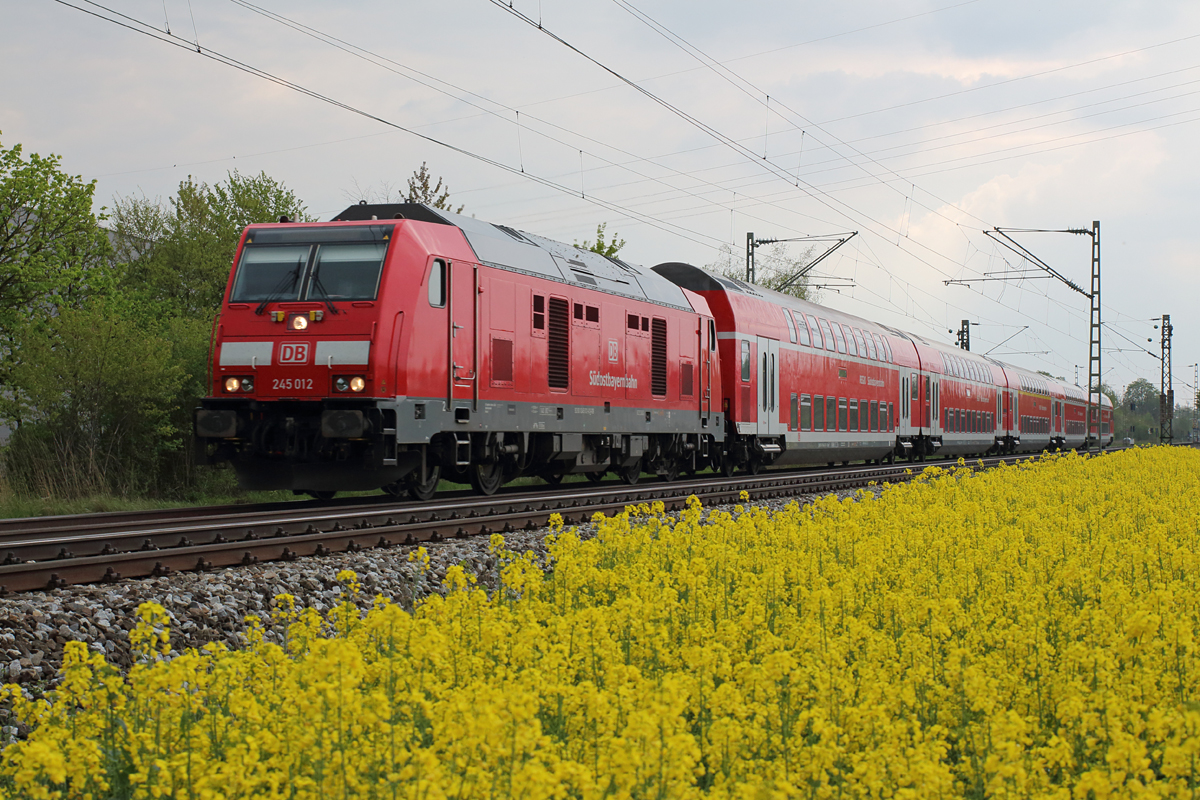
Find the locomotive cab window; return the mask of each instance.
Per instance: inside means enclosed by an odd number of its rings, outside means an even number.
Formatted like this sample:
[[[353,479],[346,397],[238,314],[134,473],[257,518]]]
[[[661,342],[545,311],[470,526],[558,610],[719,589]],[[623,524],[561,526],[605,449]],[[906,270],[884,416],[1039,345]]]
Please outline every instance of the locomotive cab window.
[[[715,324],[715,321],[710,319],[708,322],[709,338],[709,350],[715,352],[717,348],[717,336]]]
[[[317,247],[315,260],[307,285],[306,300],[376,300],[387,244],[382,243],[369,243],[322,244]]]
[[[250,229],[243,248],[230,295],[230,302],[261,302],[309,300],[372,300],[376,298],[383,264],[393,226],[377,225],[338,230],[330,229]]]
[[[446,306],[446,263],[440,259],[435,259],[431,264],[428,291],[428,297],[430,306],[440,308]]]
[[[309,245],[299,246],[267,247],[245,247],[229,302],[261,302],[271,300],[298,300],[301,286],[301,276],[307,265],[311,249]]]

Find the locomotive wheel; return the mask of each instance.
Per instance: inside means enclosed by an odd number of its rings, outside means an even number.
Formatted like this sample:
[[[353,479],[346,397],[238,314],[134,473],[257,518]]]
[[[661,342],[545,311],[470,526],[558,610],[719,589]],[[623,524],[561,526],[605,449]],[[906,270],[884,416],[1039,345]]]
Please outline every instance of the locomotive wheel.
[[[732,477],[735,473],[737,469],[737,463],[733,460],[732,455],[727,453],[722,459],[721,464],[721,472],[726,477]]]
[[[672,460],[667,463],[665,471],[663,472],[661,476],[664,482],[673,482],[678,479],[680,472],[680,467],[677,461]]]
[[[427,480],[422,484],[418,478],[410,478],[406,483],[407,492],[412,499],[420,501],[429,501],[434,495],[440,480],[441,470],[440,465],[434,465],[427,468]]]
[[[328,501],[333,499],[337,493],[336,491],[324,491],[310,490],[305,493],[314,499],[322,501]]]
[[[585,473],[589,482],[594,483],[599,483],[604,479],[607,473],[603,471],[599,471],[597,472],[591,472]]]
[[[477,494],[488,496],[494,494],[503,483],[504,475],[504,467],[499,461],[488,464],[473,464],[468,468],[470,483]]]
[[[746,471],[751,475],[758,475],[762,466],[762,462],[756,458],[751,458],[746,465]]]
[[[618,475],[623,482],[628,485],[633,485],[637,483],[641,474],[641,460],[631,466],[622,468],[618,470]]]
[[[540,474],[540,477],[549,484],[556,486],[561,484],[564,477],[564,473],[557,473],[548,472]]]

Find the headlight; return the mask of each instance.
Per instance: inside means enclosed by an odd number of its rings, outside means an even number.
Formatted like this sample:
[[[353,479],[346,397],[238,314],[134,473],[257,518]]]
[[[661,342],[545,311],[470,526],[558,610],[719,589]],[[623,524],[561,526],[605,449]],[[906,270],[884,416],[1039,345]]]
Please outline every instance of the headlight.
[[[241,379],[241,388],[243,392],[249,392],[253,391],[253,379],[249,377]]]
[[[365,386],[365,380],[361,377],[356,376],[351,378],[349,383],[351,391],[356,392],[360,392],[364,390]]]
[[[290,327],[295,330],[304,330],[308,327],[309,321],[308,317],[303,315],[296,315],[291,318]]]
[[[230,377],[225,380],[224,386],[226,392],[237,392],[241,387],[241,378]]]
[[[347,378],[343,377],[339,377],[335,379],[335,387],[337,391],[344,392],[349,388],[349,382]]]

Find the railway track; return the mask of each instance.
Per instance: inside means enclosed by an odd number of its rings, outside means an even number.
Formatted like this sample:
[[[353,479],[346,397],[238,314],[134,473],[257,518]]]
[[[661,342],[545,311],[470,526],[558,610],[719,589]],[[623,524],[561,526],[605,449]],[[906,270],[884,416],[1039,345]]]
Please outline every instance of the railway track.
[[[929,463],[763,472],[759,475],[715,476],[666,483],[657,481],[631,486],[609,482],[572,484],[552,490],[531,491],[525,488],[483,497],[464,492],[447,494],[428,502],[354,498],[333,503],[274,503],[235,510],[228,506],[22,519],[0,522],[0,594],[193,571],[381,547],[536,528],[545,525],[552,514],[560,513],[568,524],[584,521],[597,512],[614,514],[633,504],[661,501],[671,510],[681,507],[691,494],[707,505],[737,502],[743,490],[753,500],[832,491],[906,480]],[[973,459],[986,467],[1021,457]]]

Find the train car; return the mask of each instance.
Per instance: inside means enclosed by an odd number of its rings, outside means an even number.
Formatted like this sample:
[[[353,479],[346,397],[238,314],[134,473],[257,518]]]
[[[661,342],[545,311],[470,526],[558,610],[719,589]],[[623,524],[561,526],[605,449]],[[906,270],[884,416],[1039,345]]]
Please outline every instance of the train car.
[[[728,473],[740,468],[753,472],[768,464],[826,463],[901,458],[920,460],[933,455],[962,456],[1001,452],[1033,452],[1083,446],[1083,391],[1000,361],[706,271],[688,264],[673,262],[656,266],[653,270],[705,299],[717,324],[727,425],[724,452],[714,457]],[[1105,431],[1111,444],[1111,422]]]
[[[706,300],[716,322],[723,381],[721,386],[727,418],[726,446],[718,459],[727,474],[741,468],[753,472],[767,464],[826,463],[890,458],[901,440],[908,447],[921,436],[924,393],[916,351],[906,336],[870,321],[711,273],[684,263],[673,262],[656,266],[653,270]]]
[[[194,414],[199,461],[231,464],[247,489],[290,489],[326,498],[338,491],[380,488],[421,498],[432,496],[440,477],[469,484],[486,495],[518,475],[539,475],[553,482],[572,472],[599,478],[611,469],[632,483],[644,471],[668,477],[709,466],[709,454],[722,448],[725,426],[719,396],[722,379],[714,320],[704,298],[644,268],[540,237],[417,204],[356,205],[326,223],[252,225],[243,233],[213,336],[211,391]]]

